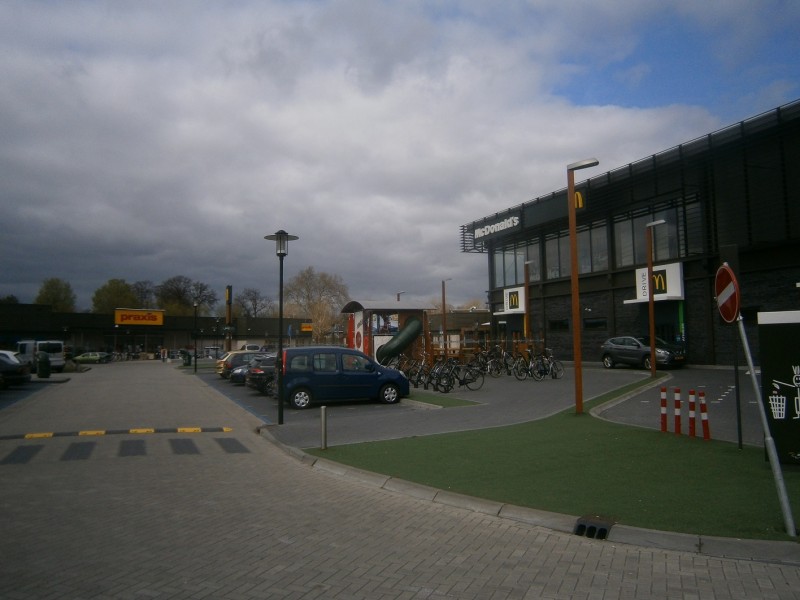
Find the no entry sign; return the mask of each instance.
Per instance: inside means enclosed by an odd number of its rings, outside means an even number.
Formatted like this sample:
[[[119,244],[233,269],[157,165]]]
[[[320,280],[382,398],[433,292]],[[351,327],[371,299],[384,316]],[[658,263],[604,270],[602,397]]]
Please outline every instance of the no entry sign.
[[[738,319],[740,308],[740,295],[738,283],[734,273],[727,263],[723,263],[717,271],[715,281],[715,290],[719,312],[723,319],[728,323],[732,323]]]

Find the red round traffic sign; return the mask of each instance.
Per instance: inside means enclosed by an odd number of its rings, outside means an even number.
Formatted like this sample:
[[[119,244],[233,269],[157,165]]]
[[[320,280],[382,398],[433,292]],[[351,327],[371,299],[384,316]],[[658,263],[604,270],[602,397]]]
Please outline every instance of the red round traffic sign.
[[[715,281],[715,290],[719,312],[723,319],[728,323],[732,323],[738,319],[740,310],[740,293],[738,283],[734,273],[727,263],[723,263],[719,268],[716,274]]]

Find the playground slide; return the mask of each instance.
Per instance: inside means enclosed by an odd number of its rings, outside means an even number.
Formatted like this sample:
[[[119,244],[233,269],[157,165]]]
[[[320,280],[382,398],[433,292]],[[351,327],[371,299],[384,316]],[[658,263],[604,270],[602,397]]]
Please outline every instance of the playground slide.
[[[410,345],[411,345],[422,332],[423,328],[422,322],[417,317],[409,317],[404,326],[391,340],[376,350],[376,357],[379,363],[383,364],[388,360],[400,354]]]

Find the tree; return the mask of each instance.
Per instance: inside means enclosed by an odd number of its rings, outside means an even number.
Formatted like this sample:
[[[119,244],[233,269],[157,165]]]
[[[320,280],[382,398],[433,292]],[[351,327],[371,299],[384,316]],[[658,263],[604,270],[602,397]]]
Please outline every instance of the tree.
[[[260,291],[253,288],[245,288],[242,292],[234,297],[234,306],[239,309],[239,313],[249,318],[258,317],[273,310],[274,304],[272,299],[262,295]]]
[[[54,312],[75,312],[76,296],[69,283],[59,278],[49,278],[44,280],[36,298],[34,302],[37,304],[46,304],[51,305]]]
[[[201,312],[205,313],[211,311],[218,300],[216,293],[206,284],[198,281],[194,281],[184,276],[174,276],[164,281],[155,288],[155,294],[159,307],[165,310],[170,314],[188,316],[193,314],[195,303],[202,308]]]
[[[347,287],[338,275],[332,275],[325,273],[316,273],[313,267],[308,267],[288,282],[284,289],[285,296],[301,310],[306,316],[311,318],[313,325],[313,341],[318,342],[323,341],[333,328],[341,319],[341,309],[349,299],[349,293]]]
[[[93,293],[93,312],[99,314],[112,314],[116,308],[141,308],[138,298],[131,285],[127,283],[124,279],[111,279]]]
[[[0,304],[18,304],[19,302],[18,298],[14,295],[6,295],[8,296],[0,297]]]
[[[141,308],[155,308],[155,286],[150,280],[144,280],[131,283],[131,288],[137,299],[136,307]]]

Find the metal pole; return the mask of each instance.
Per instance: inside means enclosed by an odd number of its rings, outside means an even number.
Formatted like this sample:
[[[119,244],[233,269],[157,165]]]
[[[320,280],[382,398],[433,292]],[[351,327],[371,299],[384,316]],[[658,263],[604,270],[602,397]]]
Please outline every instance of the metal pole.
[[[443,339],[442,344],[444,356],[447,357],[447,331],[446,308],[445,285],[445,280],[442,280],[442,327]]]
[[[575,374],[575,414],[583,414],[582,355],[581,350],[581,332],[579,286],[578,260],[577,251],[576,212],[574,198],[574,171],[568,168],[567,172],[568,184],[567,193],[571,263],[572,326],[573,332],[573,355]]]
[[[656,353],[654,312],[653,267],[653,252],[652,248],[653,226],[646,226],[647,259],[648,295],[649,340],[650,348],[650,367],[651,377],[656,378]]]
[[[283,407],[284,401],[283,378],[283,267],[284,255],[279,253],[279,322],[278,345],[278,354],[276,360],[276,364],[278,368],[277,378],[278,394],[278,424],[283,425]]]
[[[321,449],[326,451],[327,447],[327,415],[326,406],[321,406],[320,414],[321,420]]]
[[[755,369],[747,340],[742,318],[740,314],[738,321],[739,331],[756,397],[765,437],[765,443],[783,514],[785,527],[788,535],[796,538],[796,532],[790,505],[777,454],[775,444],[770,432],[768,421],[762,399],[761,390],[755,373]]]
[[[197,374],[197,307],[198,309],[196,302],[194,305],[194,373]]]

